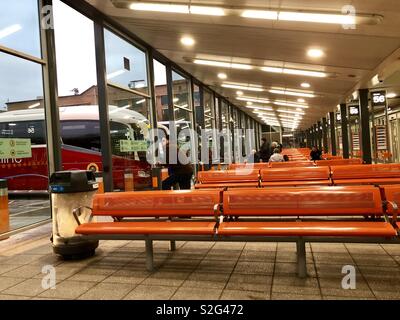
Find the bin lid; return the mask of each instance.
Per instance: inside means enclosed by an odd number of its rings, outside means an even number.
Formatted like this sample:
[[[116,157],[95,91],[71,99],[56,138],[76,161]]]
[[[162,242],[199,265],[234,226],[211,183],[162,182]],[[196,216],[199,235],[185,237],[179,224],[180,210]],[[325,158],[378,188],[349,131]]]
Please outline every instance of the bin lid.
[[[95,175],[93,171],[74,170],[72,171],[59,171],[52,174],[50,178],[50,192],[55,193],[72,193],[93,191],[98,189],[98,184],[96,181]]]
[[[0,179],[0,189],[4,189],[7,188],[7,180],[5,179]]]

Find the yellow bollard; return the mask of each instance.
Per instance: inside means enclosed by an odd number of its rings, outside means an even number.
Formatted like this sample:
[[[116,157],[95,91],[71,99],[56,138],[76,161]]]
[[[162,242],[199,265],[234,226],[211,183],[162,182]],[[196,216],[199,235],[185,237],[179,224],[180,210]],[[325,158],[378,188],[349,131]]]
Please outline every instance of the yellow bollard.
[[[0,179],[0,240],[8,238],[6,237],[2,237],[1,234],[4,233],[8,232],[10,230],[9,219],[8,195],[7,180],[3,179],[2,179]]]
[[[125,191],[134,191],[134,179],[133,172],[131,169],[127,169],[124,174],[124,181]]]

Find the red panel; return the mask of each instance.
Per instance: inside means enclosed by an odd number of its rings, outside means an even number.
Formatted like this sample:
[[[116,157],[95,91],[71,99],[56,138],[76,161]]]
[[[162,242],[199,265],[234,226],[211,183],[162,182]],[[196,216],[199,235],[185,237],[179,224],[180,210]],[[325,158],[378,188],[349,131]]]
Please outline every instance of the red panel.
[[[203,171],[199,172],[197,178],[200,183],[231,183],[238,182],[242,183],[249,182],[258,182],[259,178],[259,170],[250,168],[248,169],[233,170],[215,171]]]
[[[246,236],[250,235],[257,236],[321,236],[344,237],[395,237],[397,234],[391,224],[384,222],[223,222],[219,227],[218,234],[223,235],[240,236],[238,235]]]
[[[328,180],[330,175],[330,171],[328,167],[296,167],[294,168],[275,168],[265,169],[261,171],[261,177],[263,182],[291,181],[295,181],[324,180]]]
[[[166,222],[103,222],[83,224],[77,227],[76,232],[78,234],[90,235],[111,234],[135,234],[139,235],[144,234],[164,234],[187,235],[213,235],[214,233],[215,222]]]
[[[223,206],[225,215],[254,216],[280,216],[284,215],[288,216],[307,215],[362,215],[369,214],[382,215],[381,197],[379,188],[371,186],[348,186],[346,187],[316,187],[280,188],[244,190],[230,190],[223,193]]]
[[[181,190],[179,191],[159,191],[111,193],[97,194],[94,199],[93,206],[93,215],[121,216],[124,217],[133,216],[141,217],[148,216],[210,216],[214,215],[214,205],[220,203],[220,190]]]

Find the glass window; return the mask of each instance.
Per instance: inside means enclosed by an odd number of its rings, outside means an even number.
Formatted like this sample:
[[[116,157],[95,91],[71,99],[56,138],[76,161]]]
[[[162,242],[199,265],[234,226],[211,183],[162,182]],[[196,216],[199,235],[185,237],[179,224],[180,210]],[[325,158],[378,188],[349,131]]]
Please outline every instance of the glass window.
[[[14,2],[4,1],[0,1],[0,45],[37,57],[41,57],[39,18],[38,7],[38,0],[19,0]]]
[[[163,121],[169,122],[169,105],[167,89],[167,80],[166,69],[165,65],[154,59],[153,61],[154,69],[155,94],[156,96],[156,114],[158,122]]]
[[[108,30],[104,30],[107,71],[107,80],[109,84],[115,84],[122,87],[146,93],[148,93],[147,66],[145,52],[134,46],[120,37]]]
[[[50,218],[50,201],[47,193],[48,187],[48,170],[44,106],[43,101],[43,88],[42,65],[6,54],[0,53],[0,80],[0,139],[24,139],[26,144],[25,155],[18,156],[11,152],[0,157],[0,178],[7,179],[9,194],[19,193],[19,201],[9,201],[9,211],[4,215],[0,213],[0,234],[43,221]],[[33,199],[31,194],[38,194],[41,198]],[[12,144],[12,140],[3,140],[3,142]],[[37,15],[36,9],[30,14]],[[13,2],[7,5],[13,7]],[[28,43],[33,39],[27,39]]]
[[[172,70],[173,90],[173,95],[174,113],[175,123],[177,130],[177,135],[182,130],[188,128],[192,129],[192,111],[191,104],[189,98],[189,80],[183,77],[179,74]]]
[[[145,82],[145,86],[129,85],[130,81],[135,81],[141,78],[145,80],[146,62],[145,53],[112,32],[105,30],[106,63],[108,79],[108,88],[109,110],[110,132],[113,166],[113,182],[115,191],[148,190],[152,188],[151,175],[151,167],[146,158],[149,141],[150,117],[150,103],[149,98],[145,95],[141,95],[140,91],[147,91],[147,79]],[[114,77],[108,76],[117,70],[119,61],[123,60],[128,57],[130,67]]]
[[[214,129],[215,127],[215,117],[214,102],[213,95],[210,91],[206,90],[204,90],[204,122],[205,128],[210,129]]]

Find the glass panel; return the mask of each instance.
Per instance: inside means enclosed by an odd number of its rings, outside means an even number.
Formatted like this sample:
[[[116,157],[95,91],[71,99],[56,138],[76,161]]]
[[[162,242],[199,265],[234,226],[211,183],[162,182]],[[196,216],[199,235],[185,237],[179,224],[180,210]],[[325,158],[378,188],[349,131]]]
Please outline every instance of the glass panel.
[[[132,65],[135,61],[135,66],[130,66],[132,71],[126,70],[119,75],[114,77],[108,77],[109,118],[110,124],[110,132],[113,161],[113,179],[115,191],[149,190],[152,188],[151,175],[151,168],[146,157],[149,142],[150,114],[149,107],[150,103],[148,98],[139,95],[115,85],[117,79],[119,85],[137,90],[144,89],[147,91],[147,79],[146,82],[146,88],[142,87],[134,87],[128,84],[135,79],[139,79],[146,69],[144,53],[118,36],[106,30],[106,50],[107,72],[108,75],[112,74],[117,69],[118,62],[128,58]]]
[[[204,90],[204,124],[205,128],[210,129],[214,129],[215,127],[215,117],[214,102],[212,93],[207,90]]]
[[[58,88],[59,96],[58,100],[62,146],[62,161],[64,170],[76,169],[102,171],[102,161],[98,104],[97,83],[94,35],[94,22],[60,1],[56,0],[53,6],[54,18],[57,68]]]
[[[26,151],[26,155],[16,156],[11,150],[0,161],[0,178],[7,180],[10,200],[16,192],[20,195],[18,199],[9,201],[9,216],[3,216],[0,210],[0,234],[12,230],[27,226],[50,218],[50,201],[47,193],[48,187],[48,172],[44,104],[43,106],[42,66],[4,53],[0,53],[0,74],[7,74],[7,77],[0,77],[0,138],[16,138],[25,139],[26,147],[21,151]],[[37,198],[32,199],[32,194],[38,194]]]
[[[104,30],[107,72],[107,77],[108,83],[116,84],[122,87],[146,93],[148,93],[147,66],[146,61],[146,56],[145,52],[139,49],[108,30]]]
[[[4,1],[0,1],[0,45],[31,55],[38,57],[41,57],[39,17],[37,0],[19,0],[14,2]]]
[[[167,83],[166,66],[156,60],[153,60],[154,70],[155,88],[156,102],[156,106],[157,122],[164,121],[168,122],[169,120],[168,98],[167,87]]]

